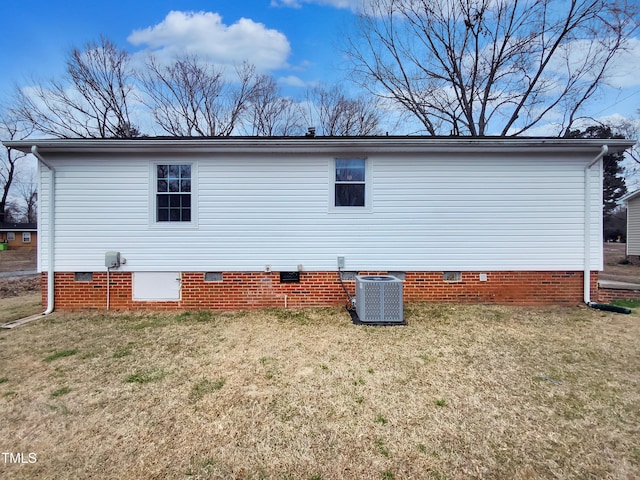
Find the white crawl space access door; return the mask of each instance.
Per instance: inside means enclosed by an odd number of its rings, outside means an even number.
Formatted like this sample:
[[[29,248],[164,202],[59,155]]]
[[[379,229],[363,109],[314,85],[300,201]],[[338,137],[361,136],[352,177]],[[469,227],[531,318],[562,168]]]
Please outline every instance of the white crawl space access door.
[[[175,301],[180,300],[181,278],[180,272],[133,272],[133,301]]]

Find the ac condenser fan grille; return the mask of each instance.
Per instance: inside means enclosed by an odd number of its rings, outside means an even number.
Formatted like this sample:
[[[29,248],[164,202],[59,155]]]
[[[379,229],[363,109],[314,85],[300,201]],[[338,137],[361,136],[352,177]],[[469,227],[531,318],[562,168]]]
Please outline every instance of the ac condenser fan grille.
[[[356,312],[361,322],[368,323],[403,323],[403,286],[402,281],[395,277],[391,276],[356,276]]]

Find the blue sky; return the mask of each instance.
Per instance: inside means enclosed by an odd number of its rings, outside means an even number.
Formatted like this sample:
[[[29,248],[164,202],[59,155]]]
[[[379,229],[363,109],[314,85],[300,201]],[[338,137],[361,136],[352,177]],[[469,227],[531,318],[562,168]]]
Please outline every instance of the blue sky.
[[[335,49],[343,30],[349,23],[353,14],[348,6],[358,0],[279,0],[142,1],[138,0],[101,2],[92,0],[41,1],[37,0],[1,0],[0,15],[3,19],[3,32],[0,36],[0,95],[6,95],[16,82],[22,85],[28,82],[30,77],[47,78],[60,75],[64,68],[65,56],[73,46],[82,47],[86,42],[98,39],[101,33],[132,53],[141,51],[153,45],[152,49],[170,49],[171,44],[189,44],[194,48],[211,48],[212,43],[234,45],[226,52],[219,52],[240,62],[245,56],[281,81],[283,85],[305,85],[321,82],[341,81],[345,73]],[[196,31],[195,25],[200,25],[201,31]]]
[[[266,73],[272,74],[291,95],[302,94],[306,87],[319,83],[344,83],[347,71],[337,47],[344,32],[354,19],[354,10],[360,0],[171,0],[112,0],[108,2],[91,0],[0,0],[0,15],[3,20],[0,38],[0,99],[9,94],[15,83],[26,87],[31,76],[44,79],[61,76],[66,55],[73,46],[82,47],[86,42],[98,39],[101,34],[141,58],[146,49],[152,49],[159,55],[167,55],[186,46],[206,56],[218,57],[220,63],[231,65],[247,59]],[[640,39],[633,43],[637,51],[622,62],[616,85],[592,107],[590,113],[598,118],[618,114],[635,118],[640,107],[640,76],[636,73],[640,64]]]

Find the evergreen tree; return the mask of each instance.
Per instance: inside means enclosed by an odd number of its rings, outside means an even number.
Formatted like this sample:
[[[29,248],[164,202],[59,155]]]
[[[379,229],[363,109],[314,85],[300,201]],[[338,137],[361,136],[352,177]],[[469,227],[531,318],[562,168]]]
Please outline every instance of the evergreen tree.
[[[623,169],[620,163],[624,158],[624,152],[606,155],[603,159],[603,219],[605,239],[616,238],[619,233],[619,225],[616,227],[619,222],[614,221],[614,214],[618,205],[618,200],[627,193],[627,189],[624,177],[622,175]],[[574,138],[613,139],[621,139],[625,138],[624,136],[613,132],[611,126],[601,125],[587,127],[584,131],[578,130],[569,131],[568,138]]]

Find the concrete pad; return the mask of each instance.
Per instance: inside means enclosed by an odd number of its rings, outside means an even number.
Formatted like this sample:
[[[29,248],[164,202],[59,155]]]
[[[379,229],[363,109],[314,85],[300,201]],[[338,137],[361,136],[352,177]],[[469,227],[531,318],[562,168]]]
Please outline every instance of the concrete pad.
[[[12,329],[30,322],[40,319],[44,317],[42,313],[38,314],[27,317],[3,324],[0,328],[5,329]]]
[[[599,280],[598,282],[599,288],[608,289],[621,290],[640,291],[640,284],[636,283],[624,282],[609,280]]]

